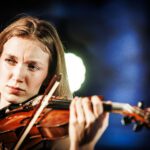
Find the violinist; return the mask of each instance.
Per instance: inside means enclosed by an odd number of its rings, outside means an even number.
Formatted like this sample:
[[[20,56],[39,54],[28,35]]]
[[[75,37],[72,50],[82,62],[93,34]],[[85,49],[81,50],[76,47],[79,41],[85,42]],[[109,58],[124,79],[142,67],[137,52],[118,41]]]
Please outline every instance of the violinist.
[[[90,99],[87,97],[82,98],[78,97],[73,98],[72,94],[70,91],[68,82],[67,77],[66,67],[64,57],[64,51],[63,46],[56,30],[54,26],[47,21],[39,19],[35,17],[29,16],[23,16],[17,19],[4,29],[0,34],[0,109],[13,105],[20,105],[32,99],[36,101],[43,93],[49,82],[52,78],[54,74],[62,73],[62,78],[59,87],[55,90],[54,96],[65,96],[69,99],[72,99],[70,107],[69,132],[69,137],[55,141],[53,143],[49,149],[57,149],[61,150],[65,149],[76,150],[81,149],[92,150],[98,141],[101,137],[108,125],[108,114],[103,112],[103,109],[101,99],[97,96],[92,96]],[[92,137],[88,140],[87,139],[88,137]],[[83,141],[89,141],[84,143]]]

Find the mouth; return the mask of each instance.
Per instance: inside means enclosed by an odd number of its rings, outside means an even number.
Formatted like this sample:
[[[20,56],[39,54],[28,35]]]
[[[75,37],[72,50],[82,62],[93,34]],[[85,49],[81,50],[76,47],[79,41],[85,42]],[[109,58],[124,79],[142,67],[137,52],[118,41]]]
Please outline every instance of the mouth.
[[[10,93],[13,94],[19,94],[20,92],[24,92],[25,90],[21,88],[7,85],[7,89],[8,88]]]

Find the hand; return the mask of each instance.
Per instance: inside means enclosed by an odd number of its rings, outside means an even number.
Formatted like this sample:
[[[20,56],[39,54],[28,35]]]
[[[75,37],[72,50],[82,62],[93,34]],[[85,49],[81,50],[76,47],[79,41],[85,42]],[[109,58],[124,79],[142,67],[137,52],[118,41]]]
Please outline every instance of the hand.
[[[150,107],[149,107],[145,109],[144,110],[144,119],[146,123],[145,125],[149,130],[150,128]]]
[[[85,149],[94,149],[94,147],[97,142],[104,132],[108,125],[108,117],[109,117],[108,113],[104,113],[103,110],[101,99],[97,96],[92,96],[90,100],[88,97],[81,98],[75,97],[71,103],[70,108],[70,115],[69,128],[70,146],[70,150]]]

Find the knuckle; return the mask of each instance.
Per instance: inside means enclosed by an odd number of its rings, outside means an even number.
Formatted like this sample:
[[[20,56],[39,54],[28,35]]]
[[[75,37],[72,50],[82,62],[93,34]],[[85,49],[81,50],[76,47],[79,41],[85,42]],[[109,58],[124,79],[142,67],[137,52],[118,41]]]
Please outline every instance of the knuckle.
[[[71,125],[76,126],[78,124],[77,120],[72,120],[68,123]]]
[[[94,97],[92,97],[91,102],[92,100],[92,104],[96,107],[101,107],[102,103],[100,100]]]
[[[76,100],[76,104],[79,105],[81,104],[81,98],[79,98]]]
[[[91,97],[91,101],[96,104],[100,104],[101,102],[100,98],[97,96],[95,95]]]
[[[90,117],[90,119],[86,122],[90,125],[91,125],[95,122],[96,118],[93,116],[94,117]]]
[[[79,122],[78,120],[79,124],[84,125],[85,124],[85,120],[83,119],[79,119]]]
[[[86,97],[85,96],[82,100],[82,105],[90,105],[91,104],[90,100]]]

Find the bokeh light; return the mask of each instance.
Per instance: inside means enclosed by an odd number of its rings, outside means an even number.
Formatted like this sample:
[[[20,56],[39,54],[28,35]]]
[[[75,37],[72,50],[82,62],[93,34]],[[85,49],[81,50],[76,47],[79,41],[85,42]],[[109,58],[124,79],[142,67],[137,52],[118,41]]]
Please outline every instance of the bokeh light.
[[[85,77],[86,69],[84,64],[81,58],[78,56],[72,53],[66,53],[65,56],[67,70],[69,83],[71,91],[74,92],[80,89],[81,86],[85,79]]]

